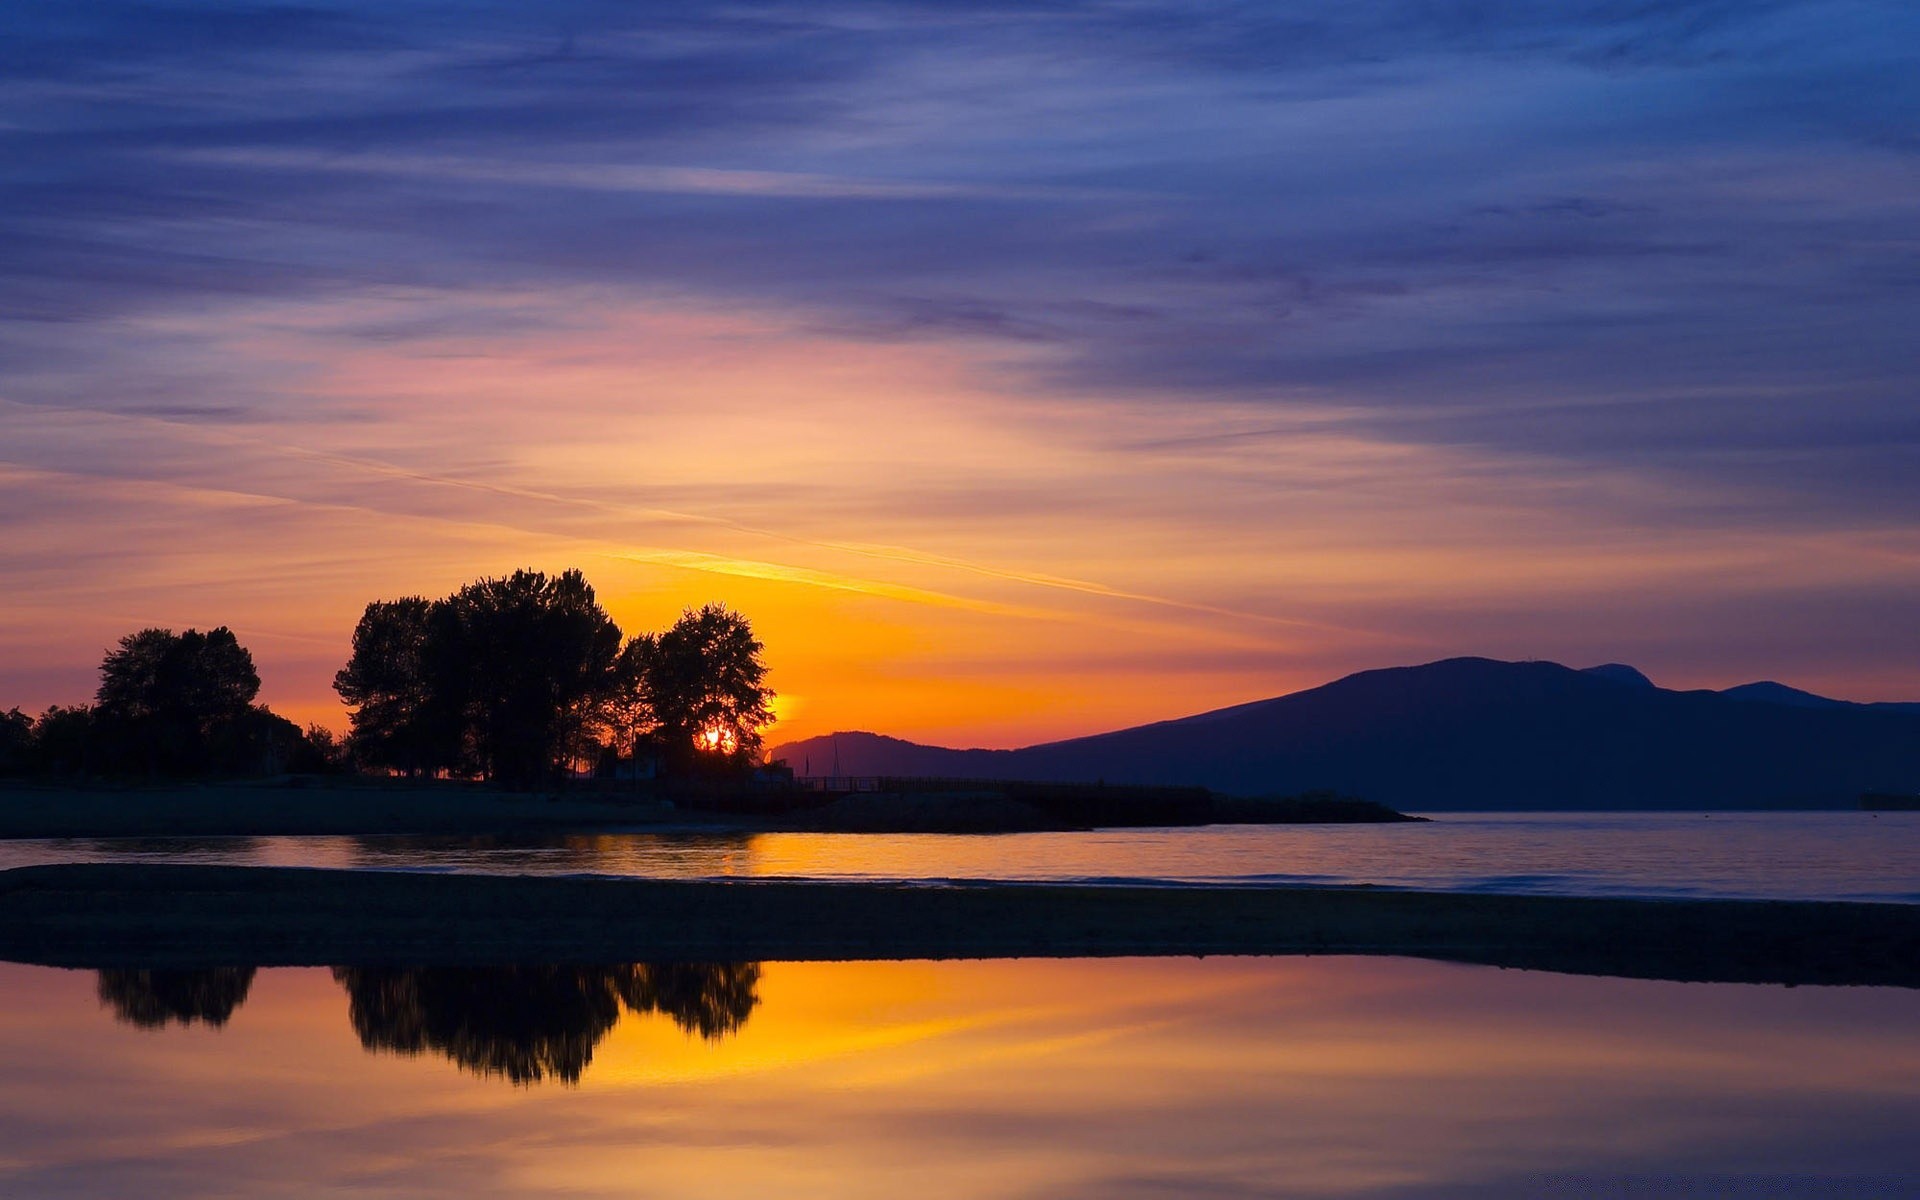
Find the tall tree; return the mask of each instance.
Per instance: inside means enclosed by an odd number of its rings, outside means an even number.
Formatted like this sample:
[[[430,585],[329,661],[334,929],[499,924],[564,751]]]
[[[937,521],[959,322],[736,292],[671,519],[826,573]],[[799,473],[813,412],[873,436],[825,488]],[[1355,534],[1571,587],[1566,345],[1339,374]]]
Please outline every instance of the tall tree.
[[[462,717],[475,766],[492,778],[519,785],[541,782],[582,751],[581,740],[615,686],[621,631],[597,602],[594,591],[577,569],[554,576],[523,570],[502,578],[481,580],[464,587],[430,613],[425,663],[431,687]]]
[[[351,718],[353,755],[364,765],[392,768],[413,775],[455,765],[458,758],[458,731],[451,713],[437,701],[428,672],[427,654],[432,603],[420,596],[368,604],[352,635],[352,658],[336,675],[332,687],[354,711]]]
[[[107,742],[123,759],[122,766],[142,766],[148,773],[201,771],[217,765],[212,760],[213,741],[248,719],[261,683],[249,653],[226,626],[203,633],[190,629],[179,636],[166,629],[151,628],[128,635],[103,660],[94,713]]]
[[[636,638],[626,653],[638,674],[670,766],[679,769],[702,763],[739,763],[752,760],[762,746],[762,730],[773,722],[772,691],[765,683],[766,668],[760,657],[765,647],[754,637],[748,618],[719,604],[709,604],[699,610],[688,610],[664,633]]]

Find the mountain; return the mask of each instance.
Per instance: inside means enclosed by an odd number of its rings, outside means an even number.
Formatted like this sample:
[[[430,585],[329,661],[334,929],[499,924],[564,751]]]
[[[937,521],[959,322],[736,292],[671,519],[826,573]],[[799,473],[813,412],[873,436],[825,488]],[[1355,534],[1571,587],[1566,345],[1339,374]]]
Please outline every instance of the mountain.
[[[1721,690],[1719,694],[1738,700],[1785,705],[1804,708],[1821,708],[1825,709],[1855,707],[1849,702],[1829,698],[1769,680],[1751,683]]]
[[[1581,673],[1636,687],[1652,689],[1656,687],[1652,680],[1642,672],[1630,665],[1618,663],[1609,663],[1583,669]]]
[[[1850,709],[1913,713],[1920,714],[1920,703],[1902,702],[1861,703],[1834,699],[1772,681],[1759,681],[1722,690],[1719,695],[1745,701],[1786,705],[1805,708]]]
[[[1866,790],[1909,791],[1920,785],[1920,705],[1809,705],[1757,695],[1663,689],[1620,664],[1581,672],[1554,663],[1458,658],[1423,665],[1363,672],[1299,693],[1126,730],[1011,750],[954,750],[854,732],[778,746],[773,753],[797,769],[846,774],[1202,785],[1234,794],[1289,794],[1324,788],[1411,810],[1639,810],[1762,807],[1851,807]]]

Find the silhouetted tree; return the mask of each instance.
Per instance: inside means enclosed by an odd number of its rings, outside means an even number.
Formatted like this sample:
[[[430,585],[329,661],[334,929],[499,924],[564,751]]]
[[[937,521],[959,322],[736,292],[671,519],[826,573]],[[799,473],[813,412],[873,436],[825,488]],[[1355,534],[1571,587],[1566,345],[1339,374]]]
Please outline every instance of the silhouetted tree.
[[[626,642],[614,666],[612,685],[592,728],[602,747],[600,766],[608,771],[616,767],[621,757],[638,753],[643,743],[650,744],[656,741],[657,723],[645,683],[645,657],[652,645],[652,635],[643,635]]]
[[[428,671],[428,641],[432,603],[418,596],[394,601],[375,601],[367,606],[352,636],[352,658],[335,676],[333,688],[354,711],[351,720],[351,753],[363,765],[391,768],[413,776],[458,764],[458,714],[450,709],[451,698],[439,705]]]
[[[0,777],[26,773],[32,766],[31,758],[34,744],[34,721],[16,707],[0,714]]]
[[[223,1026],[247,997],[255,972],[253,967],[192,970],[100,970],[97,991],[101,1002],[112,1009],[119,1020],[144,1028],[159,1028],[173,1022],[185,1025],[202,1022],[215,1027]]]
[[[716,604],[686,613],[669,630],[621,644],[621,634],[577,569],[554,576],[523,570],[502,578],[478,580],[442,600],[409,599],[370,603],[355,630],[353,654],[333,685],[353,710],[351,743],[358,762],[414,774],[444,769],[518,785],[538,784],[565,766],[602,759],[608,747],[629,753],[643,736],[659,744],[670,768],[685,773],[697,763],[738,767],[754,759],[772,715],[761,650],[745,617]]]
[[[85,774],[100,768],[95,751],[96,733],[93,709],[87,706],[64,707],[55,705],[44,711],[34,723],[32,748],[29,760],[32,773],[45,775],[66,776]]]
[[[120,758],[122,767],[143,767],[149,774],[198,772],[216,766],[213,743],[217,736],[227,738],[224,749],[249,740],[246,733],[235,728],[248,721],[261,683],[250,656],[229,629],[220,627],[203,634],[193,629],[177,635],[166,629],[151,628],[128,635],[103,659],[94,715],[103,744]]]
[[[334,686],[353,711],[353,747],[361,762],[415,773],[445,768],[524,786],[547,780],[562,764],[591,754],[585,742],[613,690],[621,635],[579,570],[555,576],[523,570],[506,577],[476,581],[438,602],[415,598],[369,605],[354,634],[354,654]]]
[[[644,698],[670,767],[683,771],[696,762],[740,764],[752,760],[762,745],[762,730],[772,722],[772,690],[765,685],[766,668],[760,657],[764,647],[754,636],[747,618],[716,603],[688,611],[664,633],[636,637],[623,652],[623,672]]]
[[[317,774],[335,774],[347,771],[351,767],[350,749],[331,729],[310,722],[303,732],[303,742],[292,769],[299,772]]]
[[[580,750],[581,735],[613,689],[615,665],[620,651],[620,630],[597,602],[592,588],[577,569],[554,576],[523,570],[503,578],[482,580],[464,587],[432,612],[428,651],[432,682],[457,695],[475,761],[488,776],[517,785],[542,781]]]
[[[312,769],[311,750],[300,727],[264,706],[257,705],[215,726],[208,739],[208,763],[215,770],[228,773],[265,775]]]

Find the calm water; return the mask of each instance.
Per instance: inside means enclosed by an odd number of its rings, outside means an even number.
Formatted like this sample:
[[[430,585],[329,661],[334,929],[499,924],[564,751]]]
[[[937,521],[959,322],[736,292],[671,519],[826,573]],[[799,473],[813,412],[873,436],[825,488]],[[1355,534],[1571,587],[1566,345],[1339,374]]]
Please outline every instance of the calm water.
[[[0,966],[0,1195],[300,1196],[1013,1197],[1920,1196],[1920,992],[1689,984],[1593,979],[1385,958],[860,963],[493,970],[233,970],[169,976]]]
[[[524,840],[422,837],[0,841],[0,868],[43,862],[128,860],[298,865],[343,868],[707,878],[760,877],[883,879],[1156,880],[1169,882],[1362,883],[1425,889],[1653,896],[1796,897],[1920,902],[1920,813],[1696,814],[1446,814],[1422,825],[1223,827],[982,836],[659,833],[613,833]]]

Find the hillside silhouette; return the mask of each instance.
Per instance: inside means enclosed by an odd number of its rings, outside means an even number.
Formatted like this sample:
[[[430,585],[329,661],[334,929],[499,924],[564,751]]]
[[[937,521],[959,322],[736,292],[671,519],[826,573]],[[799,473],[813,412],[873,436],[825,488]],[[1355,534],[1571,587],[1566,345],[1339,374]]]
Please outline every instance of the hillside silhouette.
[[[1644,810],[1761,807],[1853,807],[1862,791],[1920,788],[1920,706],[1838,702],[1774,684],[1752,684],[1722,692],[1665,690],[1622,663],[1580,671],[1552,663],[1456,658],[1423,665],[1362,672],[1307,691],[1115,732],[1011,750],[953,750],[867,733],[838,733],[780,746],[773,753],[802,773],[955,777],[1196,785],[1250,795],[1330,790],[1414,810]]]

